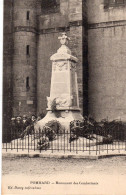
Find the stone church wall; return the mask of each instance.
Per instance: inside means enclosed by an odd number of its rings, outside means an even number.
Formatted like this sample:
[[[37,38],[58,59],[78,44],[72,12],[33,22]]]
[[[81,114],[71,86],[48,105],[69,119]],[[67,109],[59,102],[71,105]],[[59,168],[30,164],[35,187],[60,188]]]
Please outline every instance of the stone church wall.
[[[106,0],[88,0],[86,5],[86,1],[78,0],[60,0],[54,1],[55,5],[51,4],[48,8],[42,6],[42,0],[18,0],[12,1],[5,0],[4,23],[4,65],[3,69],[4,75],[3,82],[4,98],[3,103],[4,115],[9,116],[21,114],[28,114],[45,112],[46,106],[46,96],[49,96],[50,88],[51,62],[49,59],[52,54],[56,52],[60,45],[57,38],[65,31],[70,38],[69,46],[73,53],[79,60],[77,66],[78,83],[80,108],[84,114],[90,113],[95,119],[99,120],[106,117],[113,119],[118,117],[125,118],[126,113],[125,108],[125,100],[126,96],[125,91],[125,65],[126,59],[125,55],[126,25],[126,5],[110,6],[105,5]],[[26,79],[29,77],[29,86],[26,87]],[[28,45],[30,54],[26,55],[26,49]],[[88,12],[88,22],[87,19],[87,10]],[[29,19],[27,19],[29,13]]]
[[[79,97],[80,107],[82,112],[87,113],[87,80],[86,76],[85,71],[87,64],[87,54],[86,50],[87,46],[87,32],[86,32],[83,20],[85,21],[87,8],[86,5],[86,1],[78,0],[61,0],[51,1],[50,5],[48,4],[48,0],[17,0],[11,1],[5,0],[5,33],[4,38],[10,42],[5,41],[5,49],[4,55],[6,54],[4,65],[9,66],[4,71],[6,70],[6,75],[8,79],[4,80],[6,86],[10,81],[11,85],[11,96],[14,98],[10,98],[11,102],[10,108],[11,108],[9,116],[13,116],[25,114],[29,115],[32,113],[36,114],[37,113],[45,112],[46,108],[46,98],[49,94],[50,90],[51,61],[49,59],[52,54],[60,47],[58,36],[61,36],[61,33],[65,31],[70,38],[69,46],[73,53],[79,60],[77,66],[78,83]],[[7,113],[8,107],[7,107],[9,95],[9,90],[10,89],[6,88],[6,92],[5,109],[5,114]],[[26,87],[26,79],[29,78],[29,85],[30,86]],[[30,54],[26,54],[28,44]],[[8,52],[8,45],[11,50]]]
[[[88,53],[89,69],[89,95],[88,93],[89,101],[89,112],[96,120],[100,120],[108,117],[109,121],[117,118],[121,118],[122,120],[126,120],[126,89],[125,85],[126,81],[126,56],[125,52],[126,48],[126,6],[124,5],[117,6],[105,8],[104,5],[104,1],[100,0],[96,1],[92,0],[88,0],[88,21],[89,25],[88,36],[88,47],[89,55]]]
[[[13,64],[13,114],[14,116],[19,115],[28,114],[26,115],[36,114],[36,72],[37,66],[36,45],[37,47],[36,38],[36,30],[37,26],[36,13],[36,1],[34,0],[16,0],[14,1],[13,2],[13,35],[14,43]]]
[[[12,4],[12,0],[8,1],[9,0],[5,0],[4,3],[4,27],[3,32],[4,30],[3,48],[3,76],[3,109],[3,130],[4,128],[3,135],[4,137],[4,131],[6,131],[8,128],[8,122],[11,116],[12,112],[12,63],[13,45],[12,27],[12,17],[13,13]]]

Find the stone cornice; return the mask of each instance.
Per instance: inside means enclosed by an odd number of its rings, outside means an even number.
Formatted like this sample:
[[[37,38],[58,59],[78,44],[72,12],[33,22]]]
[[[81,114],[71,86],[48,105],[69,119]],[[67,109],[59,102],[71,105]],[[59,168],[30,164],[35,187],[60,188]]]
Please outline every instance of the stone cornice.
[[[71,27],[72,26],[82,26],[83,25],[83,21],[81,20],[77,20],[79,21],[73,21],[69,22],[69,26]]]
[[[50,57],[51,62],[52,61],[56,61],[63,60],[70,60],[76,62],[79,60],[75,57],[69,54],[61,54],[57,53],[53,55]]]
[[[24,32],[28,32],[37,33],[37,29],[33,27],[27,26],[17,26],[13,28],[13,32],[22,32],[20,31]]]
[[[72,21],[68,23],[68,26],[58,27],[53,28],[41,29],[39,30],[33,27],[29,26],[16,26],[13,28],[13,32],[30,32],[38,34],[46,34],[51,33],[64,32],[64,31],[66,32],[70,30],[70,27],[75,26],[83,26],[86,24],[81,20],[77,20],[79,21]]]
[[[58,27],[54,28],[42,29],[38,31],[39,34],[43,34],[54,33],[60,32],[69,31],[69,27]]]
[[[92,29],[105,28],[113,27],[120,26],[126,26],[126,20],[121,20],[119,21],[111,21],[107,22],[93,23],[89,23],[88,25],[88,29]]]

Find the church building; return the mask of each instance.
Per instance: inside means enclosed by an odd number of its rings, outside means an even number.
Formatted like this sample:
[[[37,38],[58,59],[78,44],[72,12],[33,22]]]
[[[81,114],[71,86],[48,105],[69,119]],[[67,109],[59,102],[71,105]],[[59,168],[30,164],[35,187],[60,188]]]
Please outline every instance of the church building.
[[[59,49],[60,45],[58,38],[65,31],[70,39],[68,47],[72,50],[72,54],[78,58],[77,71],[77,76],[79,100],[79,105],[83,115],[90,115],[98,121],[105,118],[112,120],[118,118],[126,121],[126,0],[4,0],[4,33],[3,64],[3,117],[4,125],[7,125],[6,121],[13,116],[24,115],[30,116],[32,114],[38,115],[43,112],[46,113],[47,103],[47,96],[49,96],[50,90],[52,63],[51,65],[50,57]]]

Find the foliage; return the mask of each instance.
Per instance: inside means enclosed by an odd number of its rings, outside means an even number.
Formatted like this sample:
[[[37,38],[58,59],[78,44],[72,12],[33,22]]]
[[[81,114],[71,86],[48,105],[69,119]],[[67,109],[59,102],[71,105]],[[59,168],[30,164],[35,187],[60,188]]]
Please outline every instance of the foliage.
[[[93,118],[86,118],[88,117],[84,118],[84,121],[79,121],[75,120],[70,123],[70,125],[71,133],[72,133],[78,136],[89,138],[93,137],[93,134],[97,135],[102,136],[104,137],[103,142],[106,143],[111,143],[113,139],[114,140],[122,140],[126,139],[126,124],[122,122],[117,120],[109,121],[105,119],[101,120],[100,122],[96,122]]]
[[[60,118],[61,116],[59,109],[58,111],[57,108],[56,98],[54,98],[54,99],[51,103],[51,109],[54,114],[55,114],[56,118]]]
[[[59,121],[55,120],[52,120],[50,121],[44,125],[50,127],[56,134],[60,134],[64,131],[64,127],[61,125]]]
[[[55,139],[57,135],[59,135],[63,133],[64,131],[64,127],[56,120],[52,120],[48,122],[44,125],[44,126],[42,130],[42,136],[45,136],[49,138],[49,141],[51,141]]]
[[[57,106],[56,102],[56,98],[55,97],[51,103],[51,108],[52,112],[56,111],[57,110],[56,107]]]
[[[42,117],[40,118],[43,119],[44,118],[46,114],[43,112],[41,112],[38,116]]]

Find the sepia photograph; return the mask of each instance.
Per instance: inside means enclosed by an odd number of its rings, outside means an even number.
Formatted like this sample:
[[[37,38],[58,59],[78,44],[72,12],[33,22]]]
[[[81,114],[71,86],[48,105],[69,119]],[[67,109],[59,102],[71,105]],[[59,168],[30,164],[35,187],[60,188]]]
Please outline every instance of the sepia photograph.
[[[126,69],[126,0],[6,0],[0,1],[3,6],[3,26],[0,30],[3,32],[2,75],[2,155],[2,169],[1,194],[4,195],[107,195],[126,195],[125,180],[126,182]]]

